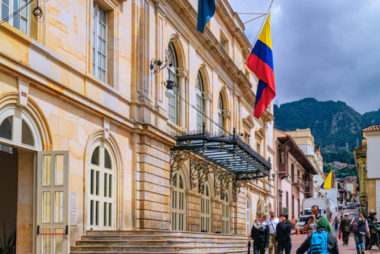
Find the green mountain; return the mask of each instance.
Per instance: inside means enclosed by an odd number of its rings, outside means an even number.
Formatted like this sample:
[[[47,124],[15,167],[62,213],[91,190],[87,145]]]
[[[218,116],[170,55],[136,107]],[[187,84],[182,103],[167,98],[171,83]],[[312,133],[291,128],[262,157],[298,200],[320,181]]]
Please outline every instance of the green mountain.
[[[352,151],[361,144],[361,130],[371,125],[380,124],[380,110],[366,113],[362,115],[342,101],[318,101],[313,98],[306,98],[301,100],[289,103],[274,106],[275,128],[285,131],[298,129],[310,128],[315,140],[315,144],[320,146],[323,157],[325,162],[341,161],[345,163],[354,164],[354,160]]]

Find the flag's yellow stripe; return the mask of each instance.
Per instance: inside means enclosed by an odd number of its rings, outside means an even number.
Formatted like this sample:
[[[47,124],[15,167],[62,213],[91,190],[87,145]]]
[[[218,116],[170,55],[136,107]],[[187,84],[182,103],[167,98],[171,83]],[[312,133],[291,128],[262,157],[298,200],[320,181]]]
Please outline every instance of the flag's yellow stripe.
[[[272,49],[272,45],[270,29],[270,14],[269,12],[267,19],[259,37],[258,40],[262,41],[265,44],[271,49]]]
[[[331,188],[332,182],[332,171],[333,173],[332,169],[331,171],[327,177],[326,178],[324,182],[324,186],[323,189],[328,190],[332,189]]]

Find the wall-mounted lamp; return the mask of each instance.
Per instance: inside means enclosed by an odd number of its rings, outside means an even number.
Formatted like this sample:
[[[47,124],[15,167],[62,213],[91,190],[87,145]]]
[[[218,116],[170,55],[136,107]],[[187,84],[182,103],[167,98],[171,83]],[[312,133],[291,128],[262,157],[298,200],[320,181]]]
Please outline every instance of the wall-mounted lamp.
[[[172,98],[173,97],[175,92],[174,93],[174,89],[176,86],[175,82],[172,80],[168,80],[165,82],[163,82],[163,85],[165,85],[167,89],[166,88],[165,94],[168,98]]]
[[[172,59],[170,55],[170,52],[166,50],[165,53],[165,59],[163,62],[162,60],[153,58],[151,59],[149,67],[150,69],[154,74],[159,72],[166,68],[168,66],[170,69],[173,65],[174,64],[167,59]]]

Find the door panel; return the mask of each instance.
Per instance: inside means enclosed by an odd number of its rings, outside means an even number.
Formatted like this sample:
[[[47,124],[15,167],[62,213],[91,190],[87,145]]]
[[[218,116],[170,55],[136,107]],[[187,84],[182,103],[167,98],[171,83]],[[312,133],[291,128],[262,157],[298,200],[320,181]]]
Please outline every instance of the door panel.
[[[68,232],[69,218],[69,151],[56,151],[52,152],[38,152],[37,175],[37,202],[36,229],[36,253],[49,254],[55,254],[68,253],[69,249],[69,236]]]

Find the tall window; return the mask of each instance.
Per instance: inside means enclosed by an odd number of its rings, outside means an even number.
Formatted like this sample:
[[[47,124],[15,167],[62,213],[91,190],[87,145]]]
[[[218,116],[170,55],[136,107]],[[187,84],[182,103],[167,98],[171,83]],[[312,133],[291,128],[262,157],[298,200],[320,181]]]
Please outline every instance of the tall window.
[[[185,230],[185,192],[184,179],[180,173],[177,173],[173,176],[172,181],[171,211],[172,223],[172,230]]]
[[[250,223],[251,225],[250,218],[251,216],[250,201],[248,197],[246,199],[246,205],[247,203],[246,208],[246,233],[247,235],[251,232]]]
[[[218,125],[220,134],[223,134],[224,130],[224,117],[223,110],[224,108],[222,95],[220,94],[219,98],[218,111]]]
[[[18,29],[22,32],[29,35],[30,29],[30,4],[28,4],[29,0],[0,0],[0,9],[1,17],[2,21],[7,19],[7,23],[11,24],[13,26]],[[15,13],[15,11],[17,11],[20,10],[22,11]]]
[[[92,153],[91,158],[89,177],[89,187],[88,185],[89,193],[89,227],[95,229],[112,229],[114,226],[115,196],[115,168],[110,152],[111,151],[105,143],[100,141],[96,144]]]
[[[92,47],[93,59],[92,66],[93,70],[93,74],[98,78],[107,83],[107,60],[108,42],[107,38],[108,32],[108,13],[100,6],[94,2],[93,11],[93,40]]]
[[[230,209],[228,193],[225,191],[223,191],[222,194],[222,233],[226,234],[230,233]]]
[[[204,103],[203,94],[204,90],[202,77],[200,72],[198,72],[196,88],[196,97],[197,119],[196,124],[197,122],[197,130],[198,132],[202,131],[203,125],[203,121]]]
[[[206,183],[202,185],[200,192],[202,194],[201,201],[201,232],[210,232],[211,212],[211,207],[210,196],[209,185]]]
[[[173,89],[174,93],[174,96],[170,97],[168,101],[168,108],[169,120],[174,123],[178,125],[179,125],[179,98],[178,94],[179,88],[179,84],[178,80],[177,71],[178,66],[177,57],[174,45],[171,42],[169,45],[169,63],[171,63],[171,66],[168,66],[168,80],[170,80],[174,82],[175,86]]]

